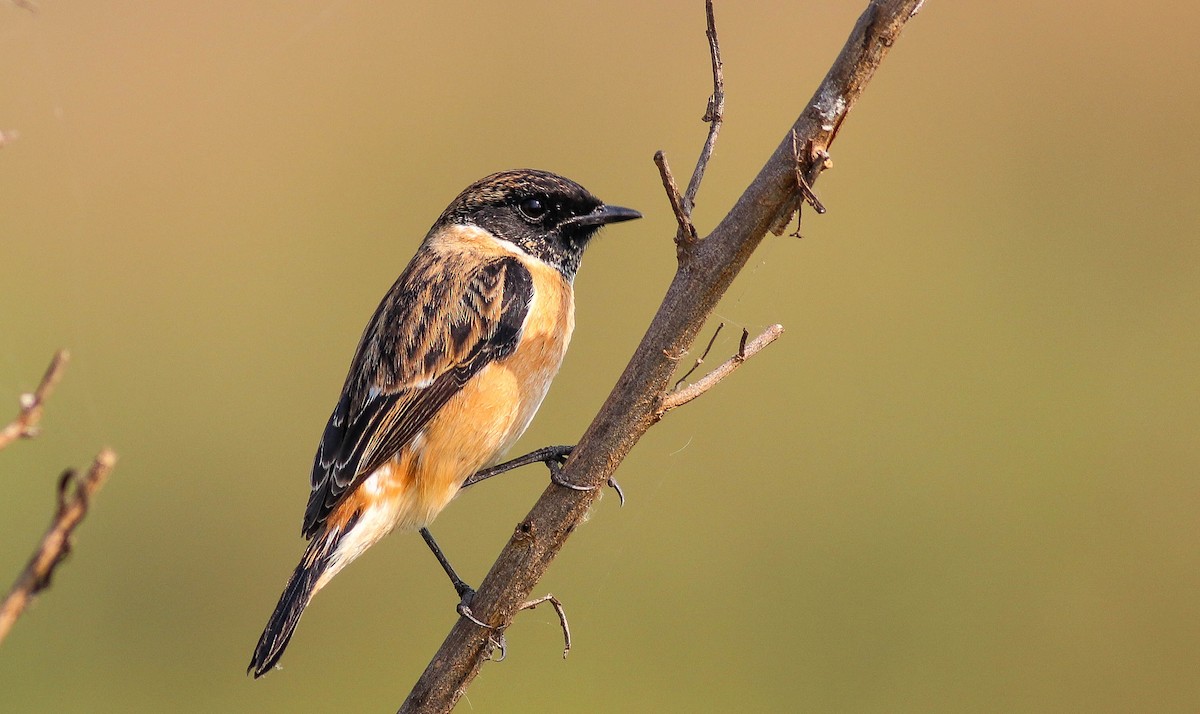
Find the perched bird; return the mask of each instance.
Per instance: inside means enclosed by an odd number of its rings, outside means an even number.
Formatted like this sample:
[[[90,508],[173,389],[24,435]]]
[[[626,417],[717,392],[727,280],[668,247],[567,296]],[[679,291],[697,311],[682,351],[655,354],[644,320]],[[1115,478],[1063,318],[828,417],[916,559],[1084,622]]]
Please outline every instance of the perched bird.
[[[573,280],[586,246],[602,225],[641,217],[637,211],[605,204],[577,183],[549,172],[525,169],[497,173],[475,182],[454,199],[433,225],[412,260],[383,299],[364,330],[340,396],[317,448],[302,533],[310,541],[255,649],[248,671],[259,678],[278,662],[311,598],[341,569],[394,529],[420,530],[463,597],[470,591],[444,559],[425,527],[453,499],[466,480],[482,468],[496,464],[530,424],[563,360],[574,326]]]

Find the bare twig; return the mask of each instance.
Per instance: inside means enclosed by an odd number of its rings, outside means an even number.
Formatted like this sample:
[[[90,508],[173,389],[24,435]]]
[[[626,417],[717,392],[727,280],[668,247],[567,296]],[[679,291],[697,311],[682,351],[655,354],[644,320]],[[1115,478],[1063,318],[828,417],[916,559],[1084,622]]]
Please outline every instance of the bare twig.
[[[22,394],[19,399],[20,411],[17,417],[0,431],[0,450],[20,438],[31,438],[36,436],[43,409],[44,403],[57,384],[69,359],[69,353],[65,350],[60,350],[55,354],[35,392]]]
[[[690,369],[676,381],[672,388],[673,390],[677,390],[681,384],[685,381],[699,368],[710,352],[717,338],[724,326],[724,322],[720,322],[706,346],[703,352]]]
[[[678,188],[663,151],[659,150],[654,154],[654,161],[659,170],[661,179],[678,226],[675,240],[680,250],[695,243],[697,239],[697,233],[683,204]]]
[[[27,565],[0,606],[0,642],[3,641],[33,596],[48,586],[53,572],[71,550],[71,539],[73,532],[86,515],[91,499],[103,484],[115,464],[116,454],[107,448],[98,454],[86,475],[79,478],[74,470],[67,470],[59,480],[57,510],[50,526]]]
[[[810,182],[805,175],[805,162],[802,157],[797,141],[798,137],[795,128],[792,132],[792,140],[793,154],[795,158],[795,174],[799,189],[805,201],[809,203],[819,214],[824,214],[826,209],[814,192]],[[817,167],[824,167],[823,160]]]
[[[712,155],[723,120],[725,98],[723,76],[723,66],[715,23],[713,4],[712,0],[706,0],[706,34],[709,44],[714,90],[709,99],[703,119],[710,124],[709,132],[688,185],[684,193],[682,203],[685,214],[690,217],[693,211],[697,194],[709,161]]]
[[[684,405],[705,393],[738,368],[741,364],[777,339],[783,332],[782,325],[776,324],[769,327],[752,341],[746,344],[745,339],[748,334],[744,331],[738,353],[700,379],[684,388],[666,394],[655,417],[660,418],[669,411]]]
[[[558,616],[564,637],[564,641],[563,658],[566,659],[571,649],[572,644],[570,631],[565,611],[560,601],[552,594],[548,594],[539,598],[524,603],[519,606],[518,610],[521,611],[528,609],[532,609],[541,604],[546,602],[550,602]]]
[[[709,236],[691,246],[646,334],[611,393],[562,469],[568,483],[598,486],[606,482],[648,428],[655,423],[675,370],[722,296],[779,217],[790,217],[802,199],[796,182],[791,130],[807,145],[828,149],[849,112],[922,0],[871,0],[818,89],[748,188]],[[601,492],[597,489],[578,491],[553,485],[547,488],[497,558],[471,603],[477,617],[502,629],[509,624],[573,532],[583,522]],[[449,712],[497,646],[494,639],[481,638],[477,627],[460,617],[402,705],[401,712]]]

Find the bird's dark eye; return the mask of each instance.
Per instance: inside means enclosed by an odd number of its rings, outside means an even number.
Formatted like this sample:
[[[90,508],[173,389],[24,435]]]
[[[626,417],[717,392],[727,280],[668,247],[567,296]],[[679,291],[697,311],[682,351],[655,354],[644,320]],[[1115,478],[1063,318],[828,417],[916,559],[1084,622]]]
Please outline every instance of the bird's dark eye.
[[[531,197],[522,200],[519,205],[519,209],[524,216],[532,220],[539,220],[544,216],[547,210],[545,205],[541,200]]]

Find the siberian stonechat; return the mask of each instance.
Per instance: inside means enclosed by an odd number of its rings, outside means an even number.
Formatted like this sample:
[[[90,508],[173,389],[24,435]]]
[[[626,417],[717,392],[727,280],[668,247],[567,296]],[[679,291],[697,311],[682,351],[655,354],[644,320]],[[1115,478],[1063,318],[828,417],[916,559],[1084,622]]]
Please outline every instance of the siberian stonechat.
[[[441,556],[426,528],[475,472],[497,463],[530,424],[561,364],[574,327],[573,279],[588,241],[606,224],[639,218],[638,211],[605,204],[574,181],[540,170],[516,170],[493,174],[470,185],[445,209],[367,324],[353,358],[342,392],[324,431],[315,458],[302,533],[310,541],[254,651],[249,670],[257,679],[277,664],[307,604],[336,573],[394,529],[421,531],[463,597],[470,592]]]

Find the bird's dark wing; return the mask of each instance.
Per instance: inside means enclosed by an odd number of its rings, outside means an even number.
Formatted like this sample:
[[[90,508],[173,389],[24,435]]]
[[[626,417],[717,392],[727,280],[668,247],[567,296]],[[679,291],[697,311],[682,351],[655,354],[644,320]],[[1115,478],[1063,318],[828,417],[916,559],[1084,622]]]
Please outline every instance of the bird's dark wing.
[[[318,532],[330,513],[358,484],[407,445],[462,386],[488,364],[515,351],[533,294],[532,275],[515,257],[501,257],[470,269],[447,263],[446,256],[420,251],[383,300],[363,334],[342,394],[326,426],[315,459],[311,481],[312,489],[304,516],[303,533],[309,539]]]

